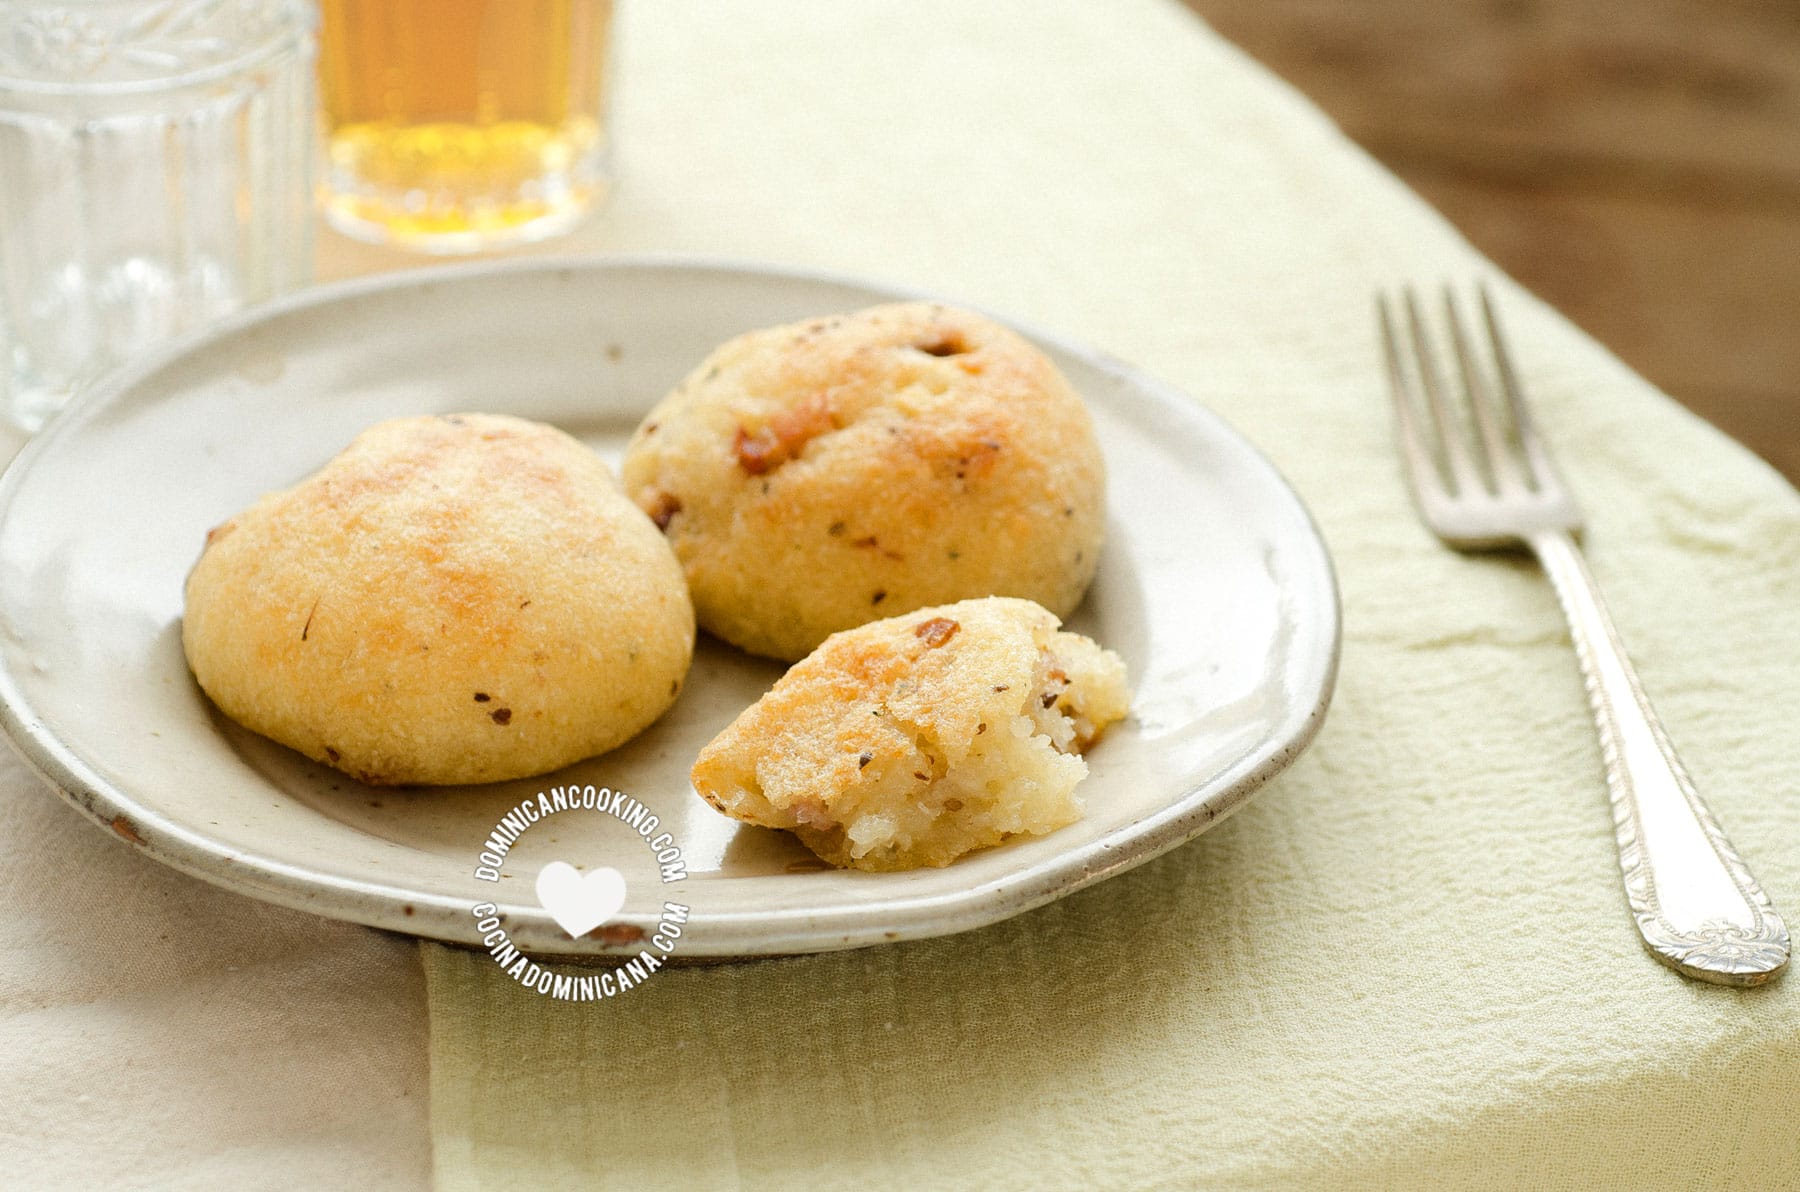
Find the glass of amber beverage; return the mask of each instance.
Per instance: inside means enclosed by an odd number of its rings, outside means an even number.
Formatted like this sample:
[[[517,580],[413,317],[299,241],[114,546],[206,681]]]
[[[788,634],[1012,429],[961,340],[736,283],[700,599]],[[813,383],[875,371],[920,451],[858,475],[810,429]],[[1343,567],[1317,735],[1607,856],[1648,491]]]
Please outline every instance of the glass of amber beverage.
[[[325,216],[334,228],[357,239],[439,253],[471,252],[552,237],[572,228],[603,198],[611,178],[607,103],[613,0],[323,0],[319,65],[327,157],[322,183]]]

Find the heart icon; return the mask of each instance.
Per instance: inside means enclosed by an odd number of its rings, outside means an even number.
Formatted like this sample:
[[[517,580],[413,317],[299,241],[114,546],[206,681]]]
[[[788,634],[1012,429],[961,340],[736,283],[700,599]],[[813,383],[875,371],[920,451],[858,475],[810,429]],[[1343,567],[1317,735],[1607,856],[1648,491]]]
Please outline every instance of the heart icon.
[[[577,939],[605,923],[622,908],[626,895],[626,884],[621,872],[609,867],[600,868],[583,875],[572,866],[562,861],[552,861],[540,870],[536,880],[536,892],[540,903],[558,925]]]

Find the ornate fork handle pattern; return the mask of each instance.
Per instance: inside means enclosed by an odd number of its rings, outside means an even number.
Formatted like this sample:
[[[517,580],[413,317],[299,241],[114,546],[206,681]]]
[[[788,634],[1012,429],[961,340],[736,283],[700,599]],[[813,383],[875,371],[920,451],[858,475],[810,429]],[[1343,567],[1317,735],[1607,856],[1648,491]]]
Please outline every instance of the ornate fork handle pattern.
[[[1527,541],[1553,583],[1571,631],[1602,748],[1626,894],[1646,947],[1660,960],[1693,978],[1730,985],[1758,985],[1780,972],[1789,958],[1790,940],[1784,922],[1697,793],[1641,687],[1574,538],[1563,531],[1532,534]]]

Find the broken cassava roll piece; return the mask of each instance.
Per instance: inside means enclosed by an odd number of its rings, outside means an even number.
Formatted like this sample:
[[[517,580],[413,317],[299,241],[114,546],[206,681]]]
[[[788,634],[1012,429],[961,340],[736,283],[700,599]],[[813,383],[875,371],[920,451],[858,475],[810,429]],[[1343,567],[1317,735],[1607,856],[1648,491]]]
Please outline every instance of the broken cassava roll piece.
[[[1017,334],[984,317],[934,304],[909,302],[752,332],[722,345],[648,414],[630,445],[621,471],[627,493],[663,528],[687,575],[701,627],[745,650],[790,661],[802,657],[831,633],[915,609],[989,594],[1031,598],[1061,617],[1075,610],[1094,574],[1103,531],[1103,464],[1092,421],[1081,400],[1048,357]]]
[[[695,621],[679,567],[656,527],[625,498],[598,456],[553,427],[509,417],[470,414],[399,419],[372,426],[322,469],[290,490],[269,494],[213,531],[187,582],[182,644],[199,684],[225,714],[242,725],[370,784],[478,783],[540,774],[619,745],[655,720],[675,699],[691,659]]]
[[[1130,697],[1122,659],[1080,635],[1059,631],[1057,618],[1033,602],[1009,598],[985,598],[917,611],[832,635],[702,751],[691,773],[696,790],[716,808],[748,823],[791,830],[821,858],[840,866],[879,871],[946,865],[964,854],[1021,835],[1044,835],[1079,819],[1084,810],[1074,788],[1088,772],[1079,752],[1128,711]]]

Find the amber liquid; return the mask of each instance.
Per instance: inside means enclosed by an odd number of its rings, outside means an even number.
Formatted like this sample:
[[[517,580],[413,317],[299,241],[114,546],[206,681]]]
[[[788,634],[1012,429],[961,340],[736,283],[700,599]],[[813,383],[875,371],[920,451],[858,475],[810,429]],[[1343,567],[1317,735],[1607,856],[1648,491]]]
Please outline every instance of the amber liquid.
[[[605,191],[608,169],[605,91],[612,0],[323,0],[319,67],[329,155],[323,192],[327,218],[339,229],[360,238],[442,252],[470,251],[557,234],[577,222]]]

